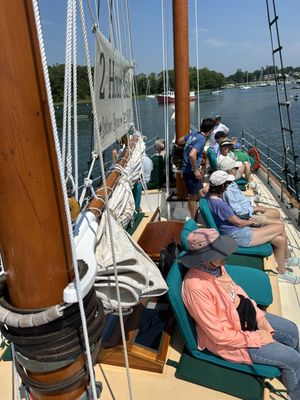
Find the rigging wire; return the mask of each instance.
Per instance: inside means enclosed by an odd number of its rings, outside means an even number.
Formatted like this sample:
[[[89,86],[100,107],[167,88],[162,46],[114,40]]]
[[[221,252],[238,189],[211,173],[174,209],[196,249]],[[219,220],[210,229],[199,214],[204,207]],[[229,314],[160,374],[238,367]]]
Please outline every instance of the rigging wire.
[[[54,136],[55,147],[57,154],[59,166],[59,170],[62,186],[64,200],[65,210],[67,216],[69,237],[71,246],[72,259],[75,276],[75,284],[80,312],[82,324],[87,360],[89,374],[91,387],[94,400],[97,400],[97,395],[92,361],[88,335],[84,308],[81,290],[79,271],[76,255],[75,245],[73,238],[73,231],[71,222],[71,218],[66,189],[63,183],[63,178],[64,174],[58,134],[56,123],[55,114],[52,96],[46,56],[39,12],[37,0],[32,0],[33,2],[34,13],[37,30],[42,63],[46,86],[49,108]],[[70,13],[72,10],[72,2],[76,2],[76,0],[68,0],[68,9]],[[68,16],[67,20],[70,20],[69,15]]]
[[[90,2],[90,0],[87,0],[87,2],[90,14],[92,20],[92,24],[93,26],[97,25],[95,21],[95,20],[92,8]],[[99,13],[99,10],[96,4],[95,5],[96,14],[98,10]],[[95,1],[96,3],[96,0]]]
[[[97,113],[95,97],[93,89],[93,84],[89,51],[83,6],[82,0],[79,0],[80,18],[81,16],[83,39],[84,43],[85,55],[87,66],[89,84],[92,103],[94,122],[94,126],[98,148],[100,165],[103,182],[104,195],[105,203],[108,204],[108,190],[106,182],[106,178],[102,153],[101,135],[97,118]],[[116,265],[116,256],[113,241],[113,236],[111,218],[112,218],[109,207],[107,207],[108,225],[109,237],[111,250],[114,269],[114,275],[116,283],[116,291],[118,304],[118,308],[121,332],[122,341],[124,353],[124,358],[125,362],[129,396],[130,400],[133,398],[132,393],[131,377],[130,375],[126,341],[121,303],[118,275]]]
[[[114,12],[114,19],[116,26],[118,42],[118,47],[121,54],[122,54],[122,44],[121,40],[120,25],[120,18],[119,13],[118,0],[116,0],[115,5],[116,3],[116,8],[115,6],[113,10]]]
[[[140,116],[140,112],[139,105],[137,101],[137,96],[138,94],[136,80],[135,65],[133,47],[132,34],[130,17],[128,0],[126,0],[125,5],[126,9],[127,23],[128,36],[130,47],[129,46],[130,52],[130,59],[133,63],[134,76],[133,77],[133,84],[134,102],[135,106],[136,122],[138,131],[142,132],[142,128]]]
[[[163,94],[167,94],[169,90],[169,84],[167,66],[168,62],[167,53],[167,42],[166,38],[167,20],[165,9],[165,4],[164,0],[161,0],[161,11],[162,47],[163,69]],[[167,99],[164,95],[164,128],[165,136],[166,152],[166,156],[165,160],[166,162],[166,195],[169,196],[170,187],[169,178],[169,170],[170,166],[169,159],[169,152],[170,154],[169,147],[170,149],[169,142],[169,123],[168,108]]]
[[[64,105],[63,110],[63,115],[62,138],[62,161],[64,167],[65,165],[66,147],[67,127],[67,123],[68,103],[69,93],[68,89],[69,85],[70,73],[71,46],[71,28],[72,24],[71,11],[71,4],[72,3],[68,2],[67,11],[66,34],[65,58],[64,84],[64,97],[63,101]]]
[[[194,1],[195,14],[195,18],[196,46],[196,61],[197,81],[197,130],[200,129],[200,123],[201,119],[200,114],[200,94],[199,89],[200,91],[199,71],[199,47],[198,36],[199,32],[198,25],[198,4],[197,0]]]

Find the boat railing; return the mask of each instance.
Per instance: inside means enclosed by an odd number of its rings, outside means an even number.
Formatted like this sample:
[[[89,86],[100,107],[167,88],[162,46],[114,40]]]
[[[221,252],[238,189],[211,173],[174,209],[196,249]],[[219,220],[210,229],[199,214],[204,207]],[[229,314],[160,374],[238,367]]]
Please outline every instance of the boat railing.
[[[277,178],[281,185],[281,190],[282,194],[285,187],[295,198],[300,203],[299,187],[299,183],[295,182],[294,175],[292,172],[295,168],[300,169],[300,165],[295,164],[293,160],[287,157],[286,162],[288,170],[287,176],[288,178],[288,182],[284,176],[284,158],[283,153],[271,147],[250,133],[242,129],[241,136],[241,143],[243,147],[247,150],[254,146],[258,149],[260,156],[260,163],[266,168],[267,172],[267,176],[268,184],[270,183],[270,176],[272,175]]]

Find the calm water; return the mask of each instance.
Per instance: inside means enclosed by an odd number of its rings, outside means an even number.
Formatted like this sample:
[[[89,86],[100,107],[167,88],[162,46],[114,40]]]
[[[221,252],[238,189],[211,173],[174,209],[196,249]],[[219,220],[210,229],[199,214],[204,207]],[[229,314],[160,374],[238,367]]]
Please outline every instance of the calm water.
[[[208,93],[200,93],[200,110],[201,118],[212,117],[218,114],[222,115],[222,122],[230,128],[230,135],[240,137],[241,130],[246,130],[252,134],[258,139],[282,153],[282,141],[275,85],[266,87],[252,88],[248,90],[241,90],[236,88],[230,89],[225,89],[223,93],[212,95]],[[148,140],[157,136],[164,137],[164,109],[163,105],[158,105],[156,99],[139,99],[139,105],[141,120],[141,130]],[[87,170],[87,162],[90,156],[91,142],[91,122],[87,117],[91,111],[91,106],[86,104],[78,106],[78,114],[86,117],[79,120],[79,157],[80,163],[79,168],[81,173]],[[300,90],[291,89],[288,84],[288,96],[294,96],[299,93],[299,100],[297,101],[291,97],[291,105],[290,110],[291,122],[294,133],[294,144],[298,153],[300,153]],[[197,102],[199,99],[195,102],[191,103],[191,123],[197,127]],[[170,139],[172,140],[174,133],[174,121],[169,119],[169,129]],[[61,123],[62,111],[60,107],[57,111],[58,128],[61,129]],[[168,105],[169,118],[174,111],[172,105]],[[279,157],[278,162],[281,163],[280,156]]]

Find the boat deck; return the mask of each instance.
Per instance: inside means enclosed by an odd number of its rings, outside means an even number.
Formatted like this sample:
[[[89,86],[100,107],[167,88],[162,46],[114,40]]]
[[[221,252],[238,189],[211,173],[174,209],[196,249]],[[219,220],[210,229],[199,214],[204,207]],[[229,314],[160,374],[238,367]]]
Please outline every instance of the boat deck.
[[[157,373],[134,369],[130,370],[133,399],[144,400],[170,398],[174,400],[180,400],[184,398],[191,400],[232,400],[238,398],[178,379],[174,378],[175,368],[166,364],[162,373]],[[294,285],[278,282],[275,274],[271,278],[274,300],[268,311],[287,317],[294,321],[300,329],[300,285]],[[96,379],[103,383],[102,400],[120,400],[129,399],[126,368],[103,364],[99,364],[95,366]],[[149,192],[142,200],[142,208],[151,212],[146,214],[146,219],[135,233],[135,238],[137,239],[150,215],[159,205],[162,211],[165,196],[162,191],[157,190]],[[17,395],[12,396],[12,366],[10,362],[0,361],[0,373],[1,377],[0,394],[0,399],[18,399]],[[285,213],[281,210],[282,218],[284,219],[289,242],[293,249],[295,255],[300,256],[300,233],[287,219]],[[280,208],[280,204],[275,200],[265,185],[256,177],[260,201],[258,205]],[[175,327],[168,350],[167,360],[178,361],[183,347],[182,341]],[[169,210],[162,213],[166,216],[171,213],[174,219],[174,214],[184,219],[188,215],[186,202],[178,202],[170,206]],[[276,270],[274,257],[270,257],[266,262],[265,268]],[[264,400],[281,399],[277,395],[271,394],[265,388]],[[273,380],[272,384],[279,388],[281,384],[277,380]],[[299,267],[293,271],[299,275]]]

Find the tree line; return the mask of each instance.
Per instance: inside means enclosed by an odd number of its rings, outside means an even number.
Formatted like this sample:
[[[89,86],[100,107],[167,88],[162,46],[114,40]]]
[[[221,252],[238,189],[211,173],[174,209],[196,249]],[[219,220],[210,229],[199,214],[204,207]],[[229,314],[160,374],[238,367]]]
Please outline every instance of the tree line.
[[[227,84],[237,84],[249,81],[258,81],[262,70],[256,70],[252,72],[243,71],[239,69],[233,74],[227,77],[222,73],[210,70],[207,68],[202,68],[197,71],[196,67],[190,67],[190,90],[197,90],[199,81],[199,90],[211,90],[220,88]],[[174,70],[168,70],[164,76],[163,72],[146,74],[142,73],[135,75],[135,82],[138,95],[145,95],[148,87],[148,94],[155,94],[163,92],[164,88],[164,80],[168,80],[168,87],[172,90],[174,87]],[[64,64],[56,64],[49,67],[49,74],[54,102],[58,103],[63,101],[64,82]],[[77,66],[77,73],[78,85],[77,89],[78,95],[78,100],[86,101],[90,101],[90,94],[88,82],[87,70],[86,66]],[[297,76],[297,73],[300,73],[300,67],[295,68],[290,66],[284,69],[283,73],[292,76]],[[274,72],[274,66],[266,66],[264,69],[264,75],[272,75]]]

